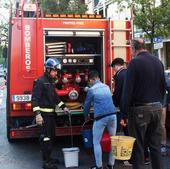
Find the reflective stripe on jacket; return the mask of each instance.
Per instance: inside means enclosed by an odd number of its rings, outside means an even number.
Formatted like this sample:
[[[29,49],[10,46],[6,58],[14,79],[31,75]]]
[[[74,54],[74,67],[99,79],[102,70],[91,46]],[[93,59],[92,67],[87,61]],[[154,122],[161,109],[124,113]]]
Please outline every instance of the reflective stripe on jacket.
[[[46,112],[54,112],[55,110],[56,105],[60,108],[64,109],[65,105],[60,99],[56,93],[55,90],[55,84],[45,73],[44,76],[41,77],[37,79],[34,83],[33,89],[32,92],[32,102],[33,112],[39,111]]]

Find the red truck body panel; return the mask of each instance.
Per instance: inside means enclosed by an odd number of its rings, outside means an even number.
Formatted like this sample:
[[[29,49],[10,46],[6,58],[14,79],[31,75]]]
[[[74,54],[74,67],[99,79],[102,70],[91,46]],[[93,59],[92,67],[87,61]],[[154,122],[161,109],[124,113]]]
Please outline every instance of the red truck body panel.
[[[48,39],[45,34],[45,31],[68,31],[83,32],[87,32],[87,36],[84,38],[88,38],[88,32],[101,32],[100,38],[95,37],[97,42],[98,40],[101,44],[100,48],[101,54],[101,68],[98,69],[102,71],[102,80],[112,88],[111,84],[113,72],[109,65],[115,57],[120,57],[115,55],[114,39],[116,35],[112,32],[114,32],[115,21],[107,19],[70,19],[66,18],[61,19],[53,18],[26,18],[16,17],[11,19],[11,30],[10,34],[11,36],[9,44],[10,44],[9,51],[9,76],[8,80],[7,115],[7,132],[9,139],[34,137],[38,135],[38,128],[31,128],[27,129],[23,127],[24,121],[20,127],[20,125],[22,120],[16,120],[22,118],[33,118],[33,113],[30,108],[26,109],[14,110],[17,106],[17,104],[21,104],[30,103],[30,100],[26,101],[22,100],[26,96],[22,98],[17,98],[18,97],[23,97],[20,95],[31,95],[34,80],[43,75],[44,69],[44,63],[46,54],[45,51],[45,44]],[[125,24],[124,29],[120,28],[120,30],[115,29],[116,31],[125,32],[124,39],[125,39],[124,46],[118,46],[127,53],[123,57],[127,63],[131,58],[130,53],[129,41],[131,37],[131,28],[130,21],[123,21]],[[59,126],[61,127],[56,127],[56,135],[59,136],[70,135],[70,127],[63,127]],[[73,128],[73,134],[77,135],[81,133],[81,125],[74,125]],[[52,40],[56,40],[58,38],[54,36]],[[80,35],[79,40],[84,39]],[[16,98],[20,100],[16,101]],[[96,67],[98,65],[93,65]],[[62,37],[64,38],[66,35]],[[69,37],[73,39],[75,38]],[[74,67],[76,68],[76,64]],[[81,67],[80,65],[77,66]]]

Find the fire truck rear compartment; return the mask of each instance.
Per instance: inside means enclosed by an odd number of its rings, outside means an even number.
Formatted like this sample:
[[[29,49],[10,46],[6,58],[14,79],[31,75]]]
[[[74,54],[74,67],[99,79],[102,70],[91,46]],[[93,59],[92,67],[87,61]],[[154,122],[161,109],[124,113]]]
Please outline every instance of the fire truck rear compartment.
[[[49,58],[55,58],[59,59],[62,64],[62,69],[58,76],[56,85],[57,87],[57,93],[70,109],[80,109],[83,103],[84,103],[85,97],[87,93],[88,87],[88,75],[91,70],[98,70],[101,80],[103,80],[103,38],[102,33],[98,33],[96,37],[92,37],[87,35],[84,37],[80,37],[74,36],[74,32],[72,37],[57,35],[59,36],[45,34],[44,42],[44,46],[45,60]]]

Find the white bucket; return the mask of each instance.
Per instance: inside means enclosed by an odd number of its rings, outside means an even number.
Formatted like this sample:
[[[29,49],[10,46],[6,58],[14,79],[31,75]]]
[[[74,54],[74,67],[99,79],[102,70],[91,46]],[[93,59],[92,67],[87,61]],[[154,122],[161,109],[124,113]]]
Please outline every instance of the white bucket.
[[[79,162],[79,148],[77,147],[72,147],[70,148],[64,148],[62,149],[64,156],[65,167],[67,168],[70,167],[77,167],[79,166],[78,162],[79,164],[78,160]]]

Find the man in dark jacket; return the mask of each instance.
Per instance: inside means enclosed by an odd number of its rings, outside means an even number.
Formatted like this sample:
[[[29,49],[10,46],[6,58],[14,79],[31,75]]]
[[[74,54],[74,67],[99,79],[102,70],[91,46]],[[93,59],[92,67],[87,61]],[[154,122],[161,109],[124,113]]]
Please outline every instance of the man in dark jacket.
[[[118,107],[120,106],[120,101],[122,93],[123,85],[125,77],[126,71],[125,63],[123,59],[121,58],[116,58],[112,61],[111,68],[112,66],[115,72],[115,74],[113,78],[114,78],[114,82],[115,86],[114,85],[113,99],[115,106]]]
[[[116,107],[120,107],[121,98],[123,89],[124,79],[125,81],[126,71],[127,71],[125,63],[123,59],[121,58],[115,58],[112,62],[111,66],[112,66],[116,73],[115,72],[114,79],[114,84],[115,84],[114,88],[113,97],[112,95],[113,101]],[[127,125],[128,121],[126,117],[124,120],[123,118],[123,122],[126,122],[121,125],[124,133],[124,135],[128,136],[128,129]],[[145,164],[149,164],[149,155],[148,148],[146,145],[145,147],[144,153],[145,157]],[[120,130],[120,126],[122,113],[118,112],[117,115],[117,119],[118,125],[117,123],[117,128],[118,132]],[[124,164],[130,166],[129,162],[128,161],[124,161]]]
[[[112,94],[113,101],[116,107],[120,107],[120,102],[123,89],[123,84],[125,79],[126,71],[128,69],[126,69],[124,60],[121,58],[116,58],[112,61],[111,66],[111,68],[112,66],[115,72],[115,74],[113,78],[114,82],[114,87],[113,96]],[[119,111],[117,114],[117,129],[119,132],[120,128],[120,124],[121,114]],[[121,127],[123,127],[124,134],[127,135],[128,135],[128,133],[127,128],[125,123],[125,125]]]
[[[35,113],[36,119],[36,124],[38,124],[41,128],[40,133],[40,137],[39,139],[42,152],[43,160],[43,168],[46,169],[57,169],[57,165],[55,161],[51,158],[52,148],[53,150],[52,144],[54,140],[55,136],[55,118],[56,114],[55,111],[55,107],[57,106],[62,109],[65,113],[69,113],[69,111],[65,105],[60,99],[56,93],[55,90],[55,82],[57,74],[57,71],[61,69],[61,65],[59,61],[56,59],[50,58],[46,61],[45,66],[45,70],[46,68],[44,75],[37,79],[34,83],[32,94],[32,100],[33,112]]]
[[[123,116],[128,116],[128,127],[129,135],[135,137],[136,139],[132,155],[133,169],[144,169],[144,142],[146,141],[147,145],[149,146],[152,164],[152,169],[163,169],[162,165],[161,156],[161,127],[160,123],[161,119],[162,104],[163,97],[165,93],[165,82],[164,69],[163,65],[160,60],[156,57],[151,55],[145,48],[145,44],[143,39],[136,39],[132,41],[132,53],[135,57],[130,62],[127,69],[126,77],[123,89],[123,92],[121,104],[121,112],[125,115]]]

